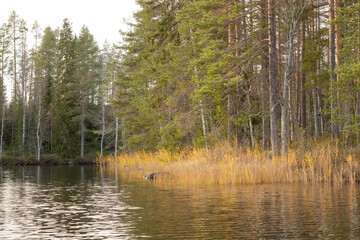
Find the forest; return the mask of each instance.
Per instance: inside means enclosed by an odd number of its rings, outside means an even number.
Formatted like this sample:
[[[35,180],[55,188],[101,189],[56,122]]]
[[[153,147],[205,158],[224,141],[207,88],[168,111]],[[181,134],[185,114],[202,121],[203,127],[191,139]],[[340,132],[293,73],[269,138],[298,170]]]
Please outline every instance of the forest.
[[[137,0],[140,9],[128,23],[130,30],[121,34],[122,41],[116,44],[105,43],[101,48],[85,25],[78,34],[73,32],[70,20],[65,19],[61,27],[54,29],[47,27],[43,30],[36,22],[29,28],[26,22],[13,11],[0,29],[0,113],[1,125],[0,156],[35,157],[38,161],[43,156],[55,154],[64,158],[85,157],[92,154],[99,156],[133,152],[163,150],[174,152],[187,148],[207,148],[226,141],[239,146],[269,150],[274,154],[286,154],[291,145],[319,139],[335,140],[354,146],[359,145],[360,105],[360,5],[358,0],[194,0]],[[7,79],[12,85],[4,86]]]

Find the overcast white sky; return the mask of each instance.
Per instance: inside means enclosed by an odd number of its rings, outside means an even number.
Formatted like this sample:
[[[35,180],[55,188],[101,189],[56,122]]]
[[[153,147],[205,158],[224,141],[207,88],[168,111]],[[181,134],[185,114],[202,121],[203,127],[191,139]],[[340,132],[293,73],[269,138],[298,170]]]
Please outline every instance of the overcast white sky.
[[[127,30],[128,28],[123,19],[131,21],[133,14],[138,8],[134,0],[47,0],[1,0],[0,13],[0,24],[7,23],[10,14],[13,10],[23,19],[27,22],[27,26],[30,31],[35,20],[40,24],[42,31],[49,25],[53,30],[62,26],[63,19],[68,18],[72,24],[74,34],[79,34],[82,26],[86,25],[94,36],[100,48],[104,45],[105,38],[110,44],[117,43],[121,40],[119,30]],[[7,90],[7,98],[9,99],[11,95],[11,79],[5,79],[5,83]],[[31,38],[31,30],[28,36],[31,46]]]
[[[132,14],[136,11],[137,7],[134,0],[47,0],[2,0],[0,10],[0,21],[1,25],[7,21],[11,11],[15,10],[19,16],[27,22],[28,29],[30,29],[36,19],[43,29],[48,26],[52,27],[54,29],[62,26],[63,18],[68,18],[72,23],[74,33],[78,34],[82,26],[86,24],[101,48],[106,38],[110,44],[120,41],[119,29],[125,30],[128,28],[124,23],[123,19],[132,19]]]

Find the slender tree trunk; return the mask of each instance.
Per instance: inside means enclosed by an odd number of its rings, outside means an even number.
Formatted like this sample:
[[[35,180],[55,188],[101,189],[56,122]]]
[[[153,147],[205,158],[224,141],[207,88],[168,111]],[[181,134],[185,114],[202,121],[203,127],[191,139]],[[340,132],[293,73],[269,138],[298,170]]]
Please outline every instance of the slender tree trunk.
[[[206,122],[205,119],[204,110],[202,100],[200,100],[200,111],[202,124],[203,134],[205,145],[206,149],[208,149],[207,138]]]
[[[357,142],[358,143],[360,142],[359,129],[358,125],[359,125],[360,107],[360,92],[358,91],[357,90],[356,103],[355,118],[356,124]],[[360,10],[358,10],[358,38],[360,42]],[[359,46],[357,50],[358,52],[358,60],[360,63],[360,48]],[[359,87],[359,83],[357,83],[358,85]],[[358,80],[359,82],[359,79]]]
[[[249,120],[249,127],[250,133],[251,147],[255,147],[255,143],[253,129],[252,120],[250,115]],[[250,93],[250,87],[248,87],[247,99],[249,108],[250,111],[251,108]]]
[[[290,72],[292,66],[293,58],[293,38],[296,30],[297,22],[294,22],[289,34],[289,54],[286,67],[285,68],[284,75],[283,92],[282,102],[281,123],[281,131],[282,149],[282,153],[285,154],[287,153],[287,145],[288,123],[288,108],[289,94]]]
[[[84,158],[84,142],[85,128],[84,124],[85,112],[85,95],[84,90],[81,90],[81,158]],[[81,78],[82,85],[84,88],[85,79],[83,75],[82,76],[82,80]]]
[[[203,104],[202,100],[200,98],[200,112],[202,124],[203,134],[205,145],[206,149],[208,149],[207,138],[207,133],[205,117],[204,111]],[[198,76],[198,70],[196,66],[195,65],[194,69],[196,81],[197,82],[199,81]]]
[[[5,101],[5,94],[6,93],[2,92],[3,96],[1,96],[2,98],[2,108],[3,106],[2,113],[1,127],[0,144],[0,161],[2,160],[3,144],[4,123],[5,111],[6,106]],[[5,64],[4,54],[2,54],[1,63],[1,76],[2,88],[4,85],[4,62]],[[5,50],[5,33],[2,39],[2,49]]]
[[[269,75],[270,97],[270,126],[272,150],[274,154],[278,154],[279,152],[278,134],[277,123],[277,117],[276,108],[278,104],[277,99],[277,84],[276,80],[277,70],[276,63],[277,59],[276,54],[276,43],[275,20],[275,15],[274,10],[275,0],[268,0],[268,15],[269,33],[268,31],[269,37]]]
[[[102,127],[101,144],[101,148],[100,157],[102,157],[103,153],[103,145],[105,133],[105,102],[104,104],[105,100],[104,94],[103,92],[101,98],[102,104],[101,102],[102,118]]]
[[[319,86],[316,90],[317,92],[316,97],[317,95],[317,99],[316,104],[317,102],[316,111],[317,116],[316,118],[316,122],[319,136],[323,134],[323,128],[321,108],[321,89]],[[320,31],[321,23],[321,21],[319,9],[317,9],[317,31]],[[317,74],[318,78],[319,78],[321,71],[321,59],[319,58],[317,65]],[[317,5],[319,5],[319,0],[317,0]],[[319,50],[319,48],[317,45],[317,50]],[[315,136],[316,134],[316,129],[315,131]]]
[[[26,91],[26,60],[26,37],[23,37],[22,48],[22,54],[21,65],[22,77],[21,75],[22,81],[22,89],[23,107],[22,126],[22,135],[21,148],[20,146],[22,157],[25,158],[25,144],[26,124],[26,98],[27,100]]]
[[[290,141],[294,141],[295,134],[294,129],[295,121],[294,116],[293,101],[293,82],[295,81],[291,81],[289,84],[289,102],[288,106],[289,110],[289,114],[290,132]],[[292,64],[295,65],[295,63]]]
[[[212,115],[212,106],[210,106],[209,110],[209,114],[210,128],[210,133],[213,133],[215,129],[215,125]]]
[[[115,150],[114,155],[115,159],[117,157],[118,145],[118,139],[119,125],[119,121],[117,116],[115,119],[116,126],[115,137]]]
[[[359,143],[360,142],[359,129],[358,125],[359,125],[360,108],[360,93],[358,90],[356,98],[356,109],[355,114],[356,124],[357,128],[356,126],[357,138],[357,143]]]
[[[25,90],[22,91],[24,91],[23,96],[24,97],[23,104],[23,109],[22,126],[22,156],[25,157],[25,142],[26,126],[26,97]]]
[[[0,143],[0,161],[2,160],[3,146],[3,142],[4,128],[4,124],[5,112],[6,106],[5,102],[5,98],[3,98],[3,106],[2,113],[1,128]]]
[[[301,39],[301,33],[300,35],[301,28],[298,32],[297,37],[297,60],[296,79],[296,118],[297,126],[298,128],[301,124],[301,57],[300,59],[301,51],[301,47],[300,49],[301,43],[300,45]]]
[[[268,149],[271,145],[270,134],[270,130],[269,101],[269,61],[268,56],[264,54],[269,52],[268,45],[269,47],[267,32],[263,31],[261,37],[264,42],[263,49],[264,53],[262,57],[261,65],[262,73],[262,88],[263,92],[262,97],[262,125],[263,145],[264,149]],[[266,0],[262,0],[262,9],[261,13],[262,17],[261,22],[262,20],[262,29],[266,29],[268,23],[267,22]]]
[[[317,93],[318,93],[316,85],[312,88],[313,109],[314,119],[314,136],[317,137],[320,135],[320,124],[318,102],[318,98]],[[311,33],[312,41],[315,42],[315,12],[316,11],[312,10],[311,21]],[[317,69],[317,76],[319,76],[319,66],[315,69]],[[310,0],[310,5],[313,6],[313,0]],[[316,45],[315,48],[318,52],[318,45]],[[318,60],[317,63],[318,64],[319,64]]]
[[[349,111],[349,102],[345,101],[345,103],[343,103],[340,99],[340,91],[337,91],[338,103],[337,101],[338,107],[338,119],[340,120],[339,124],[340,124],[339,128],[343,130],[344,127],[349,125],[348,119],[350,114]],[[335,24],[335,33],[336,53],[336,67],[340,67],[342,63],[342,59],[340,55],[340,53],[342,49],[341,38],[341,34],[342,30],[339,24]],[[335,6],[337,9],[341,7],[341,0],[335,0]],[[333,13],[335,13],[335,19],[339,17],[339,10],[337,10]],[[340,77],[338,73],[337,76],[337,83],[340,83]],[[346,119],[345,123],[340,119],[344,117]],[[349,137],[349,132],[347,128],[346,132],[347,132],[346,136]]]
[[[337,77],[335,73],[334,74],[335,66],[335,31],[333,22],[334,18],[334,0],[329,0],[329,20],[330,24],[329,29],[329,60],[330,82],[330,87],[331,107],[331,121],[332,137],[335,138],[339,138],[339,128],[336,115],[338,114],[337,112],[335,96],[335,90],[334,85],[336,82]]]
[[[14,52],[13,57],[14,79],[14,99],[15,103],[17,99],[17,67],[16,46],[16,39],[17,41],[16,32],[16,23],[14,19],[13,28],[13,44]]]
[[[208,149],[207,138],[207,134],[206,123],[204,111],[203,102],[200,98],[199,105],[200,103],[200,115],[202,123],[203,136],[205,144],[206,149]],[[194,68],[194,70],[196,82],[197,84],[199,81],[198,74],[198,70],[196,65]],[[190,29],[191,37],[192,39],[192,29]],[[195,50],[194,51],[195,53]]]
[[[305,73],[301,72],[301,126],[305,129],[307,126],[307,120],[306,115],[307,117],[306,98],[306,86],[305,88],[306,81],[306,77]],[[304,61],[305,47],[305,27],[306,27],[305,23],[305,19],[302,20],[301,29],[301,53],[302,65]]]
[[[50,151],[52,154],[53,144],[53,117],[52,112],[53,114],[52,107],[50,107]]]
[[[318,111],[317,94],[317,90],[315,86],[312,90],[313,105],[314,121],[314,136],[317,138],[320,134],[320,129],[318,117],[319,116]]]
[[[288,118],[289,92],[290,80],[291,74],[290,76],[293,60],[293,50],[294,52],[293,46],[294,38],[298,24],[298,22],[306,5],[307,5],[307,0],[305,0],[302,7],[300,12],[296,16],[295,7],[292,16],[292,20],[288,36],[289,36],[288,43],[289,41],[288,50],[288,57],[284,72],[283,92],[282,101],[281,124],[281,131],[282,149],[282,153],[285,154],[287,153],[287,145],[288,123]]]
[[[233,115],[232,98],[231,93],[231,89],[229,86],[227,89],[228,94],[227,92],[227,125],[228,123],[227,130],[227,134],[228,140],[231,140],[233,135],[235,126],[233,121],[232,120]],[[233,42],[233,38],[232,34],[233,34],[234,27],[232,22],[231,21],[228,25],[228,44],[229,48],[233,47],[231,45]]]
[[[322,99],[322,91],[320,87],[318,89],[318,106],[319,112],[318,110],[320,117],[319,115],[320,123],[320,132],[322,136],[324,133],[324,122],[322,114],[322,110],[321,106],[323,106]]]
[[[16,103],[17,99],[17,57],[16,42],[17,38],[16,33],[16,19],[14,19],[13,26],[13,51],[14,49],[13,56],[13,69],[14,73],[13,92],[13,98]],[[12,145],[16,145],[14,143],[15,132],[14,134],[15,122],[15,111],[13,107],[11,113],[11,116],[12,119],[11,124],[11,141]],[[12,154],[15,155],[15,149],[16,148],[12,147]]]
[[[240,39],[240,21],[239,19],[235,19],[234,29],[235,33],[235,45],[236,43],[235,52],[235,56],[236,60],[239,58],[240,54],[240,49],[239,45]],[[237,83],[236,86],[236,99],[234,104],[235,108],[234,113],[237,117],[238,116],[240,115],[240,108],[242,100],[240,99],[242,98],[240,88],[240,83]],[[241,135],[240,137],[241,130],[239,126],[234,126],[235,130],[235,138],[239,144],[241,141]],[[236,76],[239,76],[240,72],[239,73],[239,69],[236,69]]]
[[[37,160],[40,161],[41,147],[40,132],[41,116],[41,110],[42,106],[41,101],[41,94],[39,90],[38,102],[39,101],[38,105],[38,109],[37,124],[36,136],[37,138]]]

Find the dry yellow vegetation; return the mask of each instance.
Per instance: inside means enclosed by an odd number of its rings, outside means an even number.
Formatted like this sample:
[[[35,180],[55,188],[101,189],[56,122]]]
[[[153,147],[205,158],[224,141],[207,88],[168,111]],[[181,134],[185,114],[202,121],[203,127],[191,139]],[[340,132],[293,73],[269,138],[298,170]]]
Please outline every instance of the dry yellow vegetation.
[[[96,160],[101,164],[114,165],[125,168],[136,170],[140,170],[140,173],[148,173],[160,170],[170,172],[172,177],[165,180],[178,184],[187,185],[204,185],[227,184],[231,185],[242,184],[281,183],[334,183],[338,184],[347,183],[354,183],[360,179],[360,169],[358,161],[356,159],[358,148],[350,148],[344,149],[336,142],[323,141],[323,142],[312,141],[303,146],[292,146],[286,155],[273,156],[270,151],[262,151],[259,147],[251,148],[242,148],[228,142],[222,142],[208,149],[203,148],[197,149],[185,149],[176,153],[164,150],[160,150],[156,152],[141,152],[128,154],[124,153],[115,158],[110,156]],[[158,181],[162,181],[159,177]]]

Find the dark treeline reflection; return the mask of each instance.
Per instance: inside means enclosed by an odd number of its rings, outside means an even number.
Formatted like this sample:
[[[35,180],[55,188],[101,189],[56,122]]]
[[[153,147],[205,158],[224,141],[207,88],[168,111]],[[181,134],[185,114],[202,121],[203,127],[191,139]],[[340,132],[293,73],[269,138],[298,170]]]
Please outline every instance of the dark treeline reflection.
[[[359,223],[359,186],[303,185],[244,185],[229,187],[214,186],[210,187],[181,187],[164,183],[158,184],[144,180],[139,172],[129,172],[115,168],[69,166],[63,167],[0,167],[0,239],[17,239],[31,236],[36,239],[68,238],[91,239],[138,239],[151,236],[155,239],[194,239],[198,238],[211,239],[295,239],[322,238],[355,239],[360,238]]]

